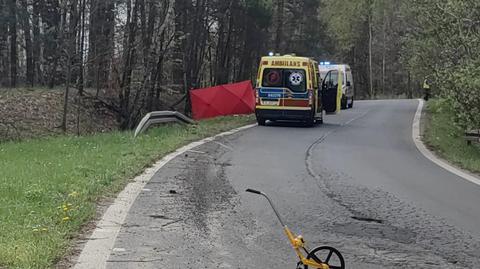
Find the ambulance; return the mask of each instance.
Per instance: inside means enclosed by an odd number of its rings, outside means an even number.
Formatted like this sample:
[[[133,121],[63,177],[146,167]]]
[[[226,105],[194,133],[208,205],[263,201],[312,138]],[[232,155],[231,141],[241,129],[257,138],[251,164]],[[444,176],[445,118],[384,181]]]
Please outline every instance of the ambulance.
[[[330,62],[321,62],[319,66],[320,76],[323,82],[327,77],[327,80],[338,80],[339,86],[341,90],[342,95],[341,100],[341,109],[347,109],[353,107],[354,99],[354,83],[351,69],[349,65],[343,64],[330,64]]]
[[[295,55],[271,56],[262,57],[258,72],[255,92],[256,102],[255,114],[259,125],[265,125],[267,121],[299,121],[304,123],[308,126],[312,126],[316,123],[323,123],[323,113],[324,109],[328,113],[335,113],[340,110],[341,92],[338,92],[338,87],[333,89],[335,85],[322,85],[320,79],[319,66],[317,62],[312,59],[305,57],[299,57]]]

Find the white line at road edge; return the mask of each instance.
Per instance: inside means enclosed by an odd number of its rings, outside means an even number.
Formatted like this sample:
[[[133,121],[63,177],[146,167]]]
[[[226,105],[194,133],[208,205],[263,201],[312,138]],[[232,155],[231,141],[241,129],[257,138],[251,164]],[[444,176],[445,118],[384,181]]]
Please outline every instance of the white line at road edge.
[[[420,123],[423,109],[424,105],[424,100],[419,98],[419,103],[414,119],[412,129],[412,137],[415,144],[418,150],[428,159],[439,166],[448,171],[462,178],[475,184],[480,185],[480,178],[479,178],[465,170],[455,167],[452,165],[436,156],[425,146],[421,139],[420,128]]]
[[[107,261],[113,249],[116,238],[121,228],[132,205],[137,197],[157,171],[174,158],[196,147],[212,141],[218,137],[231,135],[240,131],[254,127],[257,124],[252,124],[219,134],[190,144],[185,146],[166,156],[156,163],[150,168],[146,169],[144,173],[136,178],[130,183],[126,187],[118,196],[113,203],[104,214],[86,243],[73,269],[102,269],[106,267]]]

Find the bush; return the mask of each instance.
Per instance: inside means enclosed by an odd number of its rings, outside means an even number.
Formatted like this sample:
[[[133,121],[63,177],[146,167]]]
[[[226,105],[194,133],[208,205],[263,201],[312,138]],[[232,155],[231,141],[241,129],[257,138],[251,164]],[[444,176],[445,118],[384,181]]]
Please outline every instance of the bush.
[[[444,75],[437,80],[441,82],[440,90],[447,99],[451,105],[455,113],[455,119],[457,124],[464,129],[480,129],[480,63],[472,63],[467,65],[464,65],[450,72],[442,72]]]

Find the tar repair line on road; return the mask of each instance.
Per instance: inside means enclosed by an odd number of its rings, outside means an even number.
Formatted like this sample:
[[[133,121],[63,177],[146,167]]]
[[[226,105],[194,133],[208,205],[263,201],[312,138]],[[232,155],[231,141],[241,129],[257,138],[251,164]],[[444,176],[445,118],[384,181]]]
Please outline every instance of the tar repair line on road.
[[[425,157],[431,161],[449,172],[458,176],[470,182],[480,186],[480,178],[462,169],[455,167],[444,160],[443,160],[438,157],[425,146],[421,139],[420,128],[420,124],[423,108],[425,103],[423,99],[419,99],[419,103],[414,119],[412,127],[412,137],[416,147],[422,154]]]
[[[327,138],[328,136],[337,131],[341,128],[349,125],[357,120],[358,120],[366,116],[371,110],[370,109],[365,112],[353,118],[348,121],[343,123],[338,127],[326,133],[319,138],[309,146],[305,154],[305,163],[306,169],[309,175],[314,179],[316,179],[315,184],[321,189],[319,182],[321,179],[319,175],[314,172],[313,167],[313,166],[310,160],[312,155],[313,155],[313,150]]]
[[[155,174],[158,171],[169,162],[178,156],[208,142],[214,141],[216,138],[231,135],[244,130],[257,126],[257,124],[253,124],[234,129],[187,145],[164,157],[150,168],[146,169],[144,173],[134,179],[132,183],[129,183],[126,187],[118,196],[113,203],[104,214],[86,243],[73,269],[102,269],[106,267],[107,261],[113,249],[115,241],[130,209],[134,202],[145,186]]]

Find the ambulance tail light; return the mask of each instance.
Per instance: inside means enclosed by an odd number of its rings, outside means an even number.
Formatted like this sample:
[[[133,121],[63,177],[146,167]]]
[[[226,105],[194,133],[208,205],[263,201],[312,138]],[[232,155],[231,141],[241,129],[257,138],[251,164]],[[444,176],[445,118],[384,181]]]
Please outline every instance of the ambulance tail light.
[[[260,103],[259,93],[259,89],[257,89],[259,88],[255,89],[255,96],[256,104],[259,105]]]
[[[313,91],[309,91],[309,105],[313,105]]]

